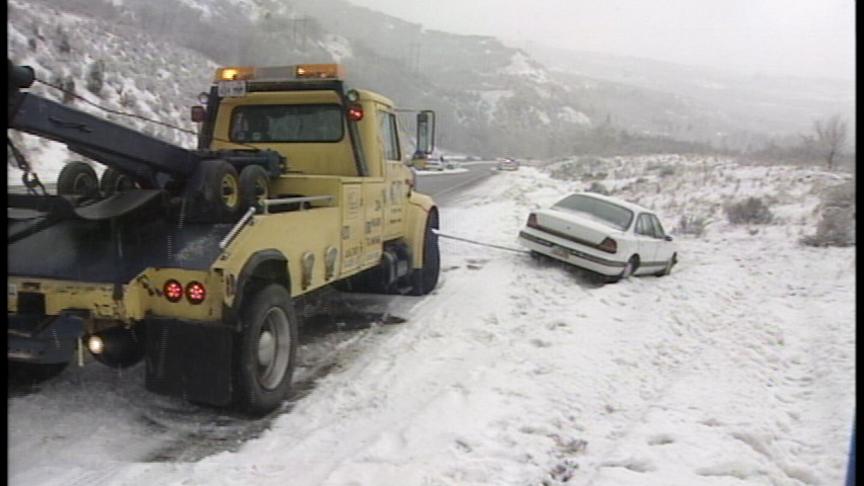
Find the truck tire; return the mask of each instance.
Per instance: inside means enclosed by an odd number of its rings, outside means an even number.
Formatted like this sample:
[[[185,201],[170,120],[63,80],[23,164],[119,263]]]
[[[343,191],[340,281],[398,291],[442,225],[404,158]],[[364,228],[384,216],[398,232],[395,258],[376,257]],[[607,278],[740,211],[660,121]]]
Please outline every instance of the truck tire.
[[[204,177],[203,198],[208,207],[203,211],[219,222],[228,222],[237,215],[240,204],[240,191],[239,178],[236,170],[231,164],[224,160],[207,160],[203,165]]]
[[[269,176],[266,170],[262,167],[258,165],[250,165],[243,168],[239,175],[240,212],[245,212],[249,208],[257,205],[260,201],[269,197]]]
[[[79,161],[74,161],[66,164],[59,173],[56,186],[58,195],[93,196],[98,194],[99,188],[99,181],[95,171],[89,164]]]
[[[103,173],[100,183],[100,190],[105,197],[110,196],[117,192],[127,191],[136,187],[135,183],[130,177],[116,169],[108,167]]]
[[[239,409],[253,415],[263,415],[278,407],[287,396],[290,390],[298,340],[297,320],[290,295],[286,289],[278,284],[272,283],[260,288],[243,307],[241,313],[242,331],[239,337],[238,356],[236,372],[236,402]]]
[[[429,213],[426,224],[424,236],[424,251],[423,264],[422,268],[415,270],[412,275],[412,286],[411,295],[419,296],[429,294],[436,286],[439,278],[440,270],[440,257],[438,241],[438,235],[432,230],[437,230],[439,226],[439,220],[437,210],[433,208]]]

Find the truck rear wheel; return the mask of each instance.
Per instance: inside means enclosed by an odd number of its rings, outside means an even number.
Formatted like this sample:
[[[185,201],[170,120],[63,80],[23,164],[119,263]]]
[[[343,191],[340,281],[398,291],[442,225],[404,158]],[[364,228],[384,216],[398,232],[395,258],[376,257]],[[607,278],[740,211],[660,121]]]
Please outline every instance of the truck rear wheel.
[[[411,295],[426,295],[434,289],[438,282],[440,271],[440,256],[438,242],[438,235],[433,231],[438,229],[439,223],[437,210],[434,209],[429,212],[427,219],[424,237],[424,251],[423,264],[422,268],[415,270],[412,275],[412,286]]]
[[[235,398],[238,406],[241,410],[254,415],[263,415],[278,407],[289,394],[297,347],[297,319],[289,293],[279,284],[269,284],[256,292],[244,306],[241,314],[243,329],[239,337],[239,355],[236,372],[237,394]]]
[[[99,181],[95,171],[89,164],[79,161],[74,161],[66,164],[59,173],[56,186],[58,195],[92,196],[98,194],[99,186]]]

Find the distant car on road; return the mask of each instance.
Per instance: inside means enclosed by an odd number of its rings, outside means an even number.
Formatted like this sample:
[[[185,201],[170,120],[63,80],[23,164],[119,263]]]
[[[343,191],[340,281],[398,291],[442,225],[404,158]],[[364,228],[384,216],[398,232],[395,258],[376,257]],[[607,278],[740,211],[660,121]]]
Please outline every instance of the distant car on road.
[[[500,170],[514,171],[519,169],[519,162],[514,159],[507,158],[498,160],[497,169]]]
[[[426,162],[425,170],[433,171],[431,170],[439,171],[443,171],[445,168],[445,166],[441,159],[442,158],[429,158]]]
[[[655,213],[638,205],[614,198],[585,192],[570,195],[554,204],[551,208],[532,212],[529,216],[525,228],[519,233],[519,243],[535,254],[542,254],[604,276],[613,282],[634,275],[653,274],[659,276],[668,275],[679,259],[671,236],[667,235]]]

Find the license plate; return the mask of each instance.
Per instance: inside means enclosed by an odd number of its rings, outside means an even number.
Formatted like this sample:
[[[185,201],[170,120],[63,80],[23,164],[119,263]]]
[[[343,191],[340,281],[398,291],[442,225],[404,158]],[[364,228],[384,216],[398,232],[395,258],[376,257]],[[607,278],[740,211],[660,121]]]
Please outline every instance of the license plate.
[[[218,95],[221,97],[242,97],[246,95],[246,81],[242,80],[231,80],[229,81],[221,81],[217,83]]]
[[[569,251],[566,249],[562,247],[556,247],[552,249],[552,253],[553,255],[561,258],[565,258],[569,256]]]

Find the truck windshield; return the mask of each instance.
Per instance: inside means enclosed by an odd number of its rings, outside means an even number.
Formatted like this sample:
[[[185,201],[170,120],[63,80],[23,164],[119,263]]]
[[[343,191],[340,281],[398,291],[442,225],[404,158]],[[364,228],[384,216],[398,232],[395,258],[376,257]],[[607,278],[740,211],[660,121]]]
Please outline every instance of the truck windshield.
[[[583,195],[576,194],[567,197],[555,204],[552,208],[581,213],[586,215],[597,221],[605,223],[621,230],[625,230],[630,224],[634,215],[630,210],[607,201]]]
[[[332,104],[315,104],[313,105],[251,105],[236,107],[232,112],[230,130],[230,141],[243,143],[254,142],[276,143],[285,142],[339,142],[343,137],[343,111],[340,105]]]

